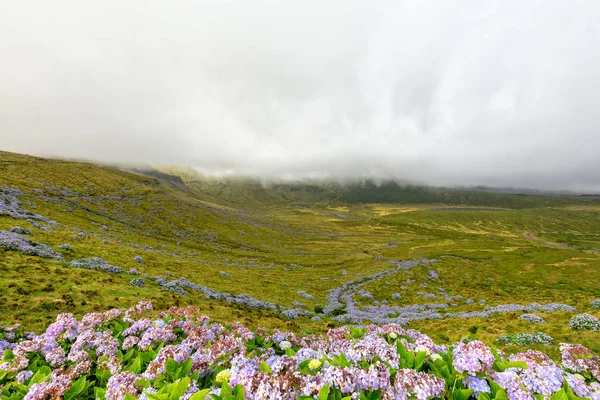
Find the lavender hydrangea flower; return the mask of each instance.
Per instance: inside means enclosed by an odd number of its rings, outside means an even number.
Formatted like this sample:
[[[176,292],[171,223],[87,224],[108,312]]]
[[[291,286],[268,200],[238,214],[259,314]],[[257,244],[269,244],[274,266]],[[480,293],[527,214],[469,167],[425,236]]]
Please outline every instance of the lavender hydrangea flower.
[[[465,377],[464,382],[467,388],[474,390],[474,394],[476,397],[481,393],[491,393],[491,389],[486,379],[473,376],[470,376],[466,378]]]
[[[32,377],[34,373],[32,371],[28,370],[24,371],[22,371],[17,374],[15,378],[19,384],[22,384]]]
[[[527,333],[507,334],[501,336],[496,339],[497,342],[505,345],[512,344],[523,346],[527,346],[535,344],[550,344],[554,342],[553,338],[545,333],[541,332],[535,332],[531,333]]]
[[[326,383],[355,399],[365,392],[379,390],[384,399],[425,399],[445,397],[446,382],[432,371],[424,372],[400,367],[400,359],[396,346],[399,341],[411,352],[425,352],[429,364],[447,358],[449,348],[436,345],[428,336],[396,324],[362,326],[361,338],[352,338],[350,326],[330,329],[325,336],[297,336],[289,332],[257,330],[256,334],[238,323],[227,327],[211,322],[194,307],[174,308],[149,319],[150,303],[144,302],[129,309],[86,314],[79,321],[69,314],[61,314],[42,334],[22,336],[18,328],[5,327],[4,332],[17,332],[11,358],[0,364],[0,369],[8,372],[8,383],[27,383],[40,364],[30,362],[31,357],[42,357],[52,365],[52,372],[46,381],[31,384],[25,398],[31,400],[62,397],[78,378],[96,371],[106,371],[105,396],[107,400],[122,399],[128,394],[143,400],[156,393],[153,380],[165,374],[171,358],[179,364],[191,360],[190,374],[197,373],[202,379],[224,369],[217,380],[243,386],[248,400],[267,398],[278,399],[294,399],[302,395],[316,396]],[[492,371],[493,353],[479,341],[455,344],[452,357],[454,368],[465,377],[463,385],[474,390],[475,395],[492,392],[487,378],[505,389],[509,399],[529,399],[551,396],[562,388],[565,378],[576,395],[600,400],[600,383],[593,381],[588,385],[578,373],[598,379],[600,375],[600,358],[583,346],[561,344],[562,365],[557,364],[541,352],[532,350],[507,356],[500,352],[499,356],[502,360],[526,362],[528,368],[509,368],[502,372]],[[154,358],[147,359],[139,373],[125,371],[134,358],[125,361],[121,358],[130,351],[156,352]],[[193,381],[179,399],[188,400],[202,388],[199,382]],[[264,337],[265,346],[248,352],[247,341],[258,336]],[[342,354],[347,361],[346,366],[332,365]],[[127,323],[127,328],[118,334],[110,328]],[[151,384],[145,389],[136,384],[141,377]],[[279,350],[293,347],[299,351],[282,355]],[[269,366],[269,372],[261,371],[263,361]],[[217,386],[212,386],[211,392],[218,393]]]
[[[520,315],[518,319],[520,320],[527,321],[533,323],[546,323],[546,321],[541,317],[534,314],[529,313],[525,313],[525,314]]]
[[[136,277],[132,279],[131,278],[130,285],[132,286],[141,287],[145,287],[145,282],[144,278],[140,277]]]
[[[93,258],[76,260],[71,261],[70,266],[73,268],[80,268],[94,270],[100,270],[105,272],[114,273],[121,273],[123,269],[117,266],[111,265],[101,258],[97,257],[91,257]]]
[[[401,369],[397,372],[394,384],[395,394],[405,399],[414,397],[418,400],[425,400],[433,398],[442,397],[445,391],[445,381],[439,377],[424,373],[415,371],[411,369]]]
[[[483,343],[477,340],[474,340],[467,343],[459,343],[454,347],[453,354],[453,364],[456,370],[460,372],[467,372],[471,375],[475,375],[478,373],[482,373],[490,371],[495,359],[490,349]]]
[[[64,261],[64,257],[49,246],[45,244],[39,243],[28,239],[17,233],[6,231],[0,231],[0,249],[13,251],[17,251],[23,254],[28,255],[37,256],[45,258],[50,258]]]
[[[586,398],[591,396],[592,390],[588,386],[585,381],[584,377],[580,375],[570,374],[568,373],[564,375],[570,389],[578,396],[581,397]]]
[[[591,374],[598,380],[600,380],[600,357],[593,354],[590,350],[583,346],[578,344],[573,344],[561,343],[559,348],[561,352],[562,363],[565,368],[574,372],[586,372]]]
[[[580,331],[579,330],[600,330],[600,320],[592,315],[585,313],[582,314],[575,315],[570,321],[569,326],[572,330]]]
[[[11,232],[23,235],[31,235],[32,233],[32,231],[28,229],[18,226],[16,226],[11,229]]]
[[[105,395],[106,400],[123,400],[126,394],[136,395],[141,387],[135,385],[135,382],[141,378],[139,376],[130,372],[125,372],[123,373],[117,374],[110,377],[107,383],[107,387]]]

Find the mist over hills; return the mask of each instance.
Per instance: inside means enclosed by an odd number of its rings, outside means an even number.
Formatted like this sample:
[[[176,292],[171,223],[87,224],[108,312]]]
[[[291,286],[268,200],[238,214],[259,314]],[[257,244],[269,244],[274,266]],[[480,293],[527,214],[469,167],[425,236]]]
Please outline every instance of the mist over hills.
[[[560,190],[545,190],[526,188],[479,186],[460,187],[454,186],[435,186],[411,181],[365,177],[280,179],[238,174],[216,175],[205,174],[195,168],[169,165],[129,164],[100,163],[78,158],[57,157],[53,159],[71,162],[80,162],[101,165],[158,179],[164,185],[189,194],[205,201],[237,207],[312,203],[329,204],[359,204],[378,203],[401,204],[446,204],[512,208],[525,208],[593,203],[600,201],[598,192],[583,192]],[[0,153],[21,157],[20,154],[0,151]]]
[[[175,164],[221,173],[248,174],[270,179],[311,177],[405,179],[438,186],[468,186],[509,187],[592,192],[600,190],[599,157],[600,56],[596,43],[600,28],[594,17],[600,13],[598,1],[556,2],[441,1],[435,8],[416,0],[288,1],[179,1],[175,6],[131,0],[127,5],[112,0],[94,4],[65,0],[31,7],[18,2],[4,2],[0,16],[0,53],[4,54],[0,79],[0,117],[2,149],[23,153],[92,159],[97,162]]]
[[[175,185],[184,185],[195,190],[195,195],[209,201],[239,206],[299,203],[346,203],[350,204],[369,203],[420,204],[450,204],[494,207],[521,208],[564,205],[581,199],[581,194],[573,192],[544,191],[532,189],[520,189],[487,187],[447,188],[392,180],[368,179],[305,179],[291,180],[261,179],[257,177],[232,175],[217,177],[206,176],[191,168],[172,167],[150,167],[130,168],[131,171],[168,181]]]

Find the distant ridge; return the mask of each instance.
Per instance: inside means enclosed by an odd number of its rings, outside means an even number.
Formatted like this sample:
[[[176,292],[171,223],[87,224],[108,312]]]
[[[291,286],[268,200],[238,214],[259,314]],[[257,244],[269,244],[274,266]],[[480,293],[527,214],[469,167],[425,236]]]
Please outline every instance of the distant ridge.
[[[265,182],[257,178],[236,176],[215,178],[205,176],[190,168],[166,167],[157,167],[161,172],[144,171],[140,172],[156,177],[161,173],[171,177],[177,176],[189,187],[195,190],[199,196],[208,201],[219,202],[229,205],[240,206],[253,206],[297,203],[301,204],[320,203],[332,204],[341,203],[355,204],[368,203],[413,204],[442,204],[513,208],[530,208],[567,205],[573,203],[592,202],[599,196],[592,196],[588,199],[574,193],[543,192],[524,189],[501,189],[484,187],[466,188],[448,188],[396,182],[391,180],[379,182],[370,179],[341,182],[330,180],[269,181]]]

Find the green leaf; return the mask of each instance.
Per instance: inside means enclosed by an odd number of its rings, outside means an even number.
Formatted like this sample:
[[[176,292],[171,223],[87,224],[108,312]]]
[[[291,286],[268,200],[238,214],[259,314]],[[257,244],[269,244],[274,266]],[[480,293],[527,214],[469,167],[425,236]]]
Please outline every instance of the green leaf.
[[[496,392],[494,399],[501,400],[508,400],[508,396],[506,390],[502,389],[501,389]]]
[[[458,389],[453,392],[452,393],[452,399],[455,400],[466,400],[470,397],[474,390],[470,389]]]
[[[272,373],[272,370],[265,361],[262,361],[260,367],[260,371],[263,372]]]
[[[148,380],[144,379],[138,379],[135,383],[136,386],[139,386],[144,388],[148,388],[151,384]]]
[[[425,352],[420,352],[415,355],[415,370],[420,371],[423,365],[424,361],[427,356],[427,353]]]
[[[288,356],[292,357],[295,356],[296,352],[291,348],[289,348],[285,350],[285,354]]]
[[[106,390],[105,388],[95,387],[94,390],[94,394],[95,398],[104,399]]]
[[[69,400],[80,394],[84,389],[86,385],[86,376],[82,376],[73,383],[72,384],[70,388],[65,395],[65,400]]]
[[[126,393],[124,399],[125,400],[137,400],[134,396],[128,393]]]
[[[235,395],[235,400],[245,400],[245,392],[243,386],[240,384],[239,384],[234,387],[233,391],[234,397]]]
[[[171,376],[171,377],[175,376],[176,373],[179,366],[178,362],[175,360],[171,358],[169,358],[166,363],[166,370],[167,376]]]
[[[407,358],[406,357],[407,352],[406,348],[400,340],[397,340],[396,342],[397,352],[399,355],[401,359]]]
[[[48,376],[44,374],[41,370],[39,370],[31,377],[30,381],[30,385],[40,383],[46,380]]]
[[[171,388],[171,392],[169,396],[169,400],[178,400],[187,390],[190,383],[190,377],[186,377],[173,384]]]
[[[9,349],[5,349],[3,353],[3,360],[6,361],[12,361],[14,357],[14,353]]]
[[[506,363],[505,363],[501,361],[495,361],[493,364],[494,371],[495,370],[499,372],[504,372],[506,369],[507,368]]]
[[[319,391],[318,396],[318,400],[327,400],[329,393],[330,388],[329,384],[327,384]]]
[[[444,365],[440,370],[440,372],[442,376],[444,379],[448,379],[451,377],[451,373],[449,368],[448,365]]]
[[[198,391],[191,396],[190,400],[203,400],[211,390],[210,388],[209,388]]]
[[[165,396],[164,394],[149,394],[151,393],[144,392],[144,393],[149,399],[154,400],[167,400],[163,397]],[[167,396],[168,399],[168,395],[166,395]]]
[[[140,355],[138,355],[132,363],[126,370],[135,374],[139,374],[141,372],[142,368],[142,356]]]
[[[364,328],[355,327],[351,327],[350,330],[350,337],[354,339],[359,339],[363,338],[368,331],[368,329]]]
[[[179,374],[179,378],[186,376],[190,373],[193,364],[193,360],[191,358],[181,364],[181,369]]]
[[[582,398],[574,394],[574,393],[571,388],[570,388],[567,380],[565,378],[564,380],[563,389],[566,393],[569,400],[577,400],[582,399]]]
[[[132,358],[135,354],[135,349],[132,348],[126,353],[122,356],[123,361],[127,361]]]
[[[568,397],[564,390],[563,391],[562,389],[555,393],[551,396],[551,400],[568,400]]]
[[[344,367],[348,367],[351,365],[347,359],[344,353],[341,353],[341,354],[333,358],[333,360],[330,360],[330,364],[335,366]]]
[[[526,370],[529,369],[527,363],[523,361],[515,361],[511,362],[508,362],[504,365],[506,365],[506,368],[521,368]]]
[[[7,399],[10,400],[21,400],[23,396],[23,394],[15,392]]]
[[[223,382],[221,388],[221,396],[227,395],[231,394],[231,388],[228,382]]]

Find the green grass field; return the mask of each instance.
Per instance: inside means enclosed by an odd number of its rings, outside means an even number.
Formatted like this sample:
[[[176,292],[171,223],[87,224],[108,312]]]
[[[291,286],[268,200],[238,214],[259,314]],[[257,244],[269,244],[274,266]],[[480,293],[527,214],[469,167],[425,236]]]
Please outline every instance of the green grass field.
[[[327,185],[274,185],[267,187],[242,181],[207,182],[187,170],[163,169],[176,177],[139,175],[104,166],[59,160],[51,160],[0,152],[0,202],[17,189],[21,209],[55,220],[52,229],[0,213],[0,231],[20,226],[33,232],[26,238],[50,246],[63,254],[65,262],[0,249],[0,320],[5,323],[21,322],[28,329],[39,330],[61,313],[81,314],[116,307],[128,307],[143,299],[151,300],[157,310],[192,303],[217,320],[227,322],[240,321],[252,327],[282,327],[296,331],[321,331],[340,324],[330,314],[313,321],[315,306],[326,306],[329,291],[350,281],[395,268],[396,261],[429,258],[437,261],[365,282],[361,289],[370,292],[374,298],[353,297],[358,306],[373,305],[375,301],[403,307],[419,304],[448,304],[447,313],[471,312],[502,304],[563,303],[575,307],[577,311],[535,312],[547,320],[545,325],[517,320],[521,312],[495,314],[487,318],[448,318],[411,321],[409,327],[421,330],[440,342],[453,342],[464,337],[476,337],[490,344],[502,334],[541,331],[550,335],[557,341],[543,350],[553,355],[560,341],[581,343],[600,353],[600,331],[575,332],[569,329],[569,318],[582,311],[600,317],[600,310],[591,309],[590,301],[600,297],[600,203],[592,200],[503,195],[492,193],[450,190],[385,187]],[[285,307],[301,301],[311,313],[290,321],[275,311],[267,311],[205,298],[204,294],[192,291],[186,296],[163,290],[150,278],[142,288],[129,285],[133,275],[71,268],[69,261],[97,256],[125,270],[136,268],[143,274],[176,278],[181,277],[219,292],[241,293]],[[314,296],[315,300],[305,300],[298,290]],[[61,244],[69,244],[72,250],[58,250]],[[134,262],[136,255],[144,258],[142,263]],[[432,280],[430,269],[440,276]]]

